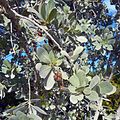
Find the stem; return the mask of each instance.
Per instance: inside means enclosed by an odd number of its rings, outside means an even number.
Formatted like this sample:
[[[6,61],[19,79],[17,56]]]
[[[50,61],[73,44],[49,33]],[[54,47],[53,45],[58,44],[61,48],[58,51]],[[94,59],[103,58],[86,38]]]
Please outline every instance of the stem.
[[[15,53],[14,48],[13,40],[12,33],[13,32],[12,29],[13,29],[12,26],[12,22],[10,22],[10,40],[13,51],[13,53]]]
[[[101,97],[100,100],[98,102],[98,107],[95,113],[94,120],[98,120],[99,115],[102,104],[103,101]]]
[[[31,108],[31,87],[30,82],[30,78],[28,78],[28,83],[29,93],[28,104],[29,114],[31,114],[32,113]]]

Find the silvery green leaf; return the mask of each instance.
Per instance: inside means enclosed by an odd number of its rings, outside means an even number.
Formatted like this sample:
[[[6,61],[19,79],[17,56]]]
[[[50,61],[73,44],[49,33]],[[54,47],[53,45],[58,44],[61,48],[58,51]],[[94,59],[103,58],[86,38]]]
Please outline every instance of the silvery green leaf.
[[[90,108],[93,110],[97,110],[98,108],[98,106],[96,104],[92,103],[90,103]]]
[[[96,51],[97,50],[100,50],[102,45],[98,44],[95,46]]]
[[[79,79],[79,85],[80,87],[84,87],[88,84],[88,80],[84,71],[79,69],[76,74]]]
[[[19,73],[22,69],[19,65],[16,69],[17,73]]]
[[[9,69],[6,67],[2,67],[2,71],[5,75]]]
[[[16,113],[16,118],[19,120],[29,120],[29,118],[25,115],[27,114],[22,113],[24,112],[18,111]]]
[[[74,95],[71,95],[70,98],[70,102],[74,104],[76,104],[78,101],[78,97]]]
[[[91,91],[91,94],[85,97],[87,98],[91,101],[98,101],[99,99],[98,93],[94,91]]]
[[[53,8],[55,8],[55,5],[54,0],[48,0],[47,7],[47,16],[48,16]]]
[[[39,71],[42,65],[41,63],[37,63],[35,66],[36,70],[38,70]]]
[[[56,17],[57,13],[57,9],[55,8],[54,8],[50,11],[48,18],[47,19],[48,23],[49,23]]]
[[[82,94],[78,95],[77,96],[78,101],[82,101],[84,97],[84,95]]]
[[[111,86],[113,87],[113,90],[110,92],[105,95],[110,95],[115,93],[116,91],[116,87],[115,86]]]
[[[84,36],[79,36],[77,37],[77,41],[78,41],[82,43],[84,43],[88,41],[86,37]]]
[[[108,94],[113,91],[113,86],[111,85],[112,84],[107,81],[104,81],[102,82],[98,85],[100,90],[100,92],[103,96],[103,94],[107,94],[108,92]]]
[[[79,79],[76,75],[77,74],[75,74],[71,76],[70,79],[67,80],[75,87],[79,87],[80,84]]]
[[[47,12],[48,10],[46,8],[46,3],[43,2],[39,8],[40,14],[45,21],[47,17]]]
[[[55,83],[54,76],[54,74],[52,70],[47,79],[47,81],[44,87],[45,87],[46,90],[51,90],[53,87]]]
[[[100,81],[100,77],[97,75],[93,77],[91,81],[89,86],[91,89],[97,85]]]
[[[42,120],[42,118],[37,115],[36,115],[32,113],[32,115],[31,113],[28,117],[33,119],[34,120]]]
[[[73,56],[72,54],[71,59],[76,60],[79,55],[83,50],[84,48],[81,46],[77,46],[73,53]]]
[[[88,81],[91,81],[92,80],[91,76],[87,76]]]
[[[34,13],[40,20],[42,18],[40,14],[33,8],[32,7],[28,7],[27,10],[29,12]]]
[[[51,61],[49,57],[49,55],[47,51],[43,48],[41,47],[42,48],[37,48],[37,54],[39,58],[40,62],[44,63],[48,63],[48,65]]]
[[[113,49],[112,45],[107,45],[107,50],[111,50],[109,51],[113,50]]]
[[[58,60],[56,59],[54,54],[52,50],[49,52],[49,57],[51,62],[54,63]]]
[[[38,106],[34,106],[32,105],[30,106],[38,112],[42,114],[47,115],[47,113],[39,107]]]
[[[68,89],[71,93],[76,93],[76,88],[74,86],[70,85],[69,84]]]
[[[0,91],[4,89],[5,87],[6,86],[0,83]]]
[[[83,91],[84,94],[87,95],[91,94],[91,90],[90,87],[86,87]]]
[[[51,66],[46,65],[42,65],[39,71],[40,77],[42,78],[46,78],[47,76],[51,70],[52,69]]]
[[[3,63],[7,68],[11,69],[11,65],[9,61],[8,60],[4,60]]]
[[[85,71],[86,75],[89,71],[89,66],[82,66],[82,69]]]

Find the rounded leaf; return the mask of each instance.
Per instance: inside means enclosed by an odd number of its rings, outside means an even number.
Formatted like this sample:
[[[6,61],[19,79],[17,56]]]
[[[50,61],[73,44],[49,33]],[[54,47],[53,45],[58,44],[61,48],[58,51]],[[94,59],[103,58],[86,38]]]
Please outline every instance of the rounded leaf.
[[[99,97],[97,92],[93,91],[91,91],[91,93],[89,96],[85,96],[91,101],[98,101]]]
[[[46,78],[49,73],[51,70],[52,69],[51,66],[46,65],[42,65],[39,71],[39,74],[41,78]]]
[[[86,37],[84,36],[79,36],[78,38],[77,36],[77,41],[78,41],[82,43],[84,43],[88,41]]]
[[[68,89],[71,93],[76,93],[76,90],[75,92],[76,88],[74,86],[70,85],[69,84]]]
[[[52,71],[49,76],[47,80],[46,85],[44,86],[46,90],[51,90],[53,87],[55,83],[54,76],[54,75],[53,71]]]
[[[71,76],[70,79],[67,80],[75,87],[79,87],[80,84],[79,79],[75,74]]]
[[[93,77],[91,81],[89,86],[91,89],[97,85],[100,81],[100,77],[97,75]]]
[[[85,95],[81,94],[77,96],[78,101],[82,101],[84,97],[84,96]]]
[[[90,87],[86,87],[83,91],[84,94],[87,95],[91,94],[91,90]]]
[[[38,70],[39,71],[42,65],[41,63],[37,63],[35,66],[36,70]]]
[[[100,83],[99,86],[100,92],[102,95],[105,94],[109,93],[113,91],[113,86],[111,85],[112,84],[106,81],[104,81]]]
[[[76,104],[78,101],[78,97],[74,95],[71,95],[70,98],[70,102],[74,104]]]
[[[48,63],[48,65],[51,61],[49,57],[49,55],[47,51],[43,48],[42,47],[37,49],[37,54],[39,58],[40,62],[44,63]]]

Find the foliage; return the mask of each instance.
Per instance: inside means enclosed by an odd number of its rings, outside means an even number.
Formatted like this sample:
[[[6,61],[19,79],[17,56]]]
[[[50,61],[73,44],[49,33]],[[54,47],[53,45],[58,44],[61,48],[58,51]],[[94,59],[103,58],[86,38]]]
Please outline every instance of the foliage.
[[[13,93],[14,91],[15,102],[7,104],[1,110],[1,119],[16,120],[67,120],[80,120],[84,119],[87,120],[92,119],[97,120],[101,119],[110,120],[115,119],[117,115],[116,111],[109,112],[107,108],[104,105],[111,100],[108,96],[115,93],[117,85],[112,80],[112,76],[119,73],[119,49],[120,45],[119,38],[119,24],[118,19],[114,18],[117,26],[114,28],[110,26],[112,19],[107,14],[107,9],[101,0],[94,1],[88,0],[62,1],[56,0],[35,1],[35,0],[27,1],[22,0],[14,2],[13,0],[9,1],[1,0],[0,2],[2,13],[1,10],[0,20],[3,30],[0,35],[1,42],[0,43],[0,84],[0,89],[1,103],[4,104],[10,98],[7,98],[7,93]]]

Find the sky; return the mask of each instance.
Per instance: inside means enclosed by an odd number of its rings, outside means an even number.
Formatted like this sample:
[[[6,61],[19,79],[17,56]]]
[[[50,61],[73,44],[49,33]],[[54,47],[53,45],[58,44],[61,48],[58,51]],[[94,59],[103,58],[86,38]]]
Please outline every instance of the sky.
[[[109,11],[108,14],[110,16],[115,16],[117,12],[116,7],[115,9],[115,5],[111,5],[110,2],[110,0],[103,0],[103,3],[106,4],[107,7]]]

